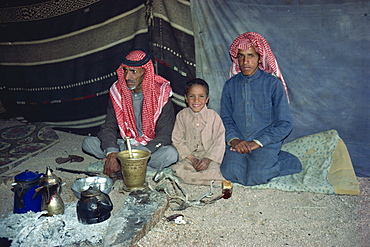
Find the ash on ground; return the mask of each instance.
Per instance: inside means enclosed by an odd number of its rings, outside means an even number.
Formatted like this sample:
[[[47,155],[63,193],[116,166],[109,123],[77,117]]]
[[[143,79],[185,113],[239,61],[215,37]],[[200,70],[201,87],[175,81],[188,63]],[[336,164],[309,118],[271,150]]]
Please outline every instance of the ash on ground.
[[[0,220],[0,237],[7,238],[12,241],[11,246],[70,246],[82,245],[80,243],[100,244],[108,226],[110,219],[100,223],[85,225],[78,221],[76,209],[76,203],[72,203],[65,206],[65,211],[63,215],[43,216],[46,212],[37,212],[39,213],[30,212],[23,214],[9,214],[7,218]]]

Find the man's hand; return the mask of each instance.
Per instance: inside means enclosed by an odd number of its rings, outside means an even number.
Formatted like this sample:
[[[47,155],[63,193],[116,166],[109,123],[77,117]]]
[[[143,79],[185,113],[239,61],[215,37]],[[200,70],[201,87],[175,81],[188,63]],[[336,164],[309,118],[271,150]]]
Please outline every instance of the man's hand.
[[[117,153],[113,152],[114,153],[109,153],[106,159],[104,166],[104,174],[108,175],[109,176],[116,172],[117,172],[121,170],[121,167],[119,162],[117,158]]]
[[[252,151],[257,149],[261,147],[255,142],[253,141],[246,142],[248,141],[237,139],[233,139],[235,140],[232,140],[230,144],[231,144],[232,147],[230,149],[231,151],[235,151],[239,153],[251,153]]]
[[[206,170],[211,162],[211,160],[207,158],[202,158],[204,159],[199,160],[197,164],[193,167],[198,171],[201,171]]]

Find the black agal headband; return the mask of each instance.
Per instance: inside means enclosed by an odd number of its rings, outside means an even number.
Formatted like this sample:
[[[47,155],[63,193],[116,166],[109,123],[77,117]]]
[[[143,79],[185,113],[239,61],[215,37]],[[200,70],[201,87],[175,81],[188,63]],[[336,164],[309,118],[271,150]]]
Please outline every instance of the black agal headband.
[[[134,61],[126,59],[126,56],[134,50],[130,51],[123,57],[122,64],[126,65],[130,67],[137,67],[145,65],[146,63],[150,61],[150,56],[145,50],[141,49],[135,49],[138,50],[143,51],[145,53],[145,57],[142,59],[138,61]]]

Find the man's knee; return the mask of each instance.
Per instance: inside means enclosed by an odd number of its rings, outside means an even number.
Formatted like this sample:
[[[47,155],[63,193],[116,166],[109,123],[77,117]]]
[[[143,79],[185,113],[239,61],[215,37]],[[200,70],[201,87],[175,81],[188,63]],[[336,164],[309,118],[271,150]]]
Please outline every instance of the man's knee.
[[[82,143],[82,149],[87,152],[91,151],[92,147],[96,146],[96,142],[98,138],[96,137],[92,137],[91,136],[84,138],[84,139]]]
[[[245,164],[244,155],[233,151],[226,150],[223,160],[220,167],[220,170],[222,174],[225,178],[234,182],[237,182],[241,180],[241,176],[245,173],[244,168],[245,170]]]
[[[173,163],[177,162],[178,158],[178,153],[176,148],[171,145],[167,145],[169,146],[164,146],[160,148],[163,156],[166,158],[169,164],[173,164]],[[157,151],[159,151],[158,149]]]
[[[91,136],[85,138],[82,143],[82,149],[86,152],[95,156],[98,158],[104,158],[104,154],[100,146],[101,142],[100,142],[99,138],[98,138],[94,136],[92,138]]]
[[[164,168],[169,166],[177,162],[178,158],[178,153],[176,149],[171,145],[167,145],[169,146],[163,146],[161,147],[153,153],[151,154],[151,158],[148,165],[156,169],[161,167]]]
[[[250,165],[248,171],[245,182],[246,184],[251,186],[255,185],[264,184],[268,183],[271,179],[278,176],[280,171],[279,166],[278,164],[274,164],[266,163],[268,164],[259,163],[259,165]]]

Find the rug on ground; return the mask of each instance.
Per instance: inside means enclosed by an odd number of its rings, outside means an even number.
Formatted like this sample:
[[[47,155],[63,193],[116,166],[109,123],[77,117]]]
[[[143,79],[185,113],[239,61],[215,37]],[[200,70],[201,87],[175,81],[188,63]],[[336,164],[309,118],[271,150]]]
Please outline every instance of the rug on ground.
[[[41,152],[50,147],[59,141],[59,137],[53,129],[42,123],[33,123],[31,124],[18,125],[6,128],[0,130],[0,174],[1,174],[18,165],[24,161],[36,155]]]

